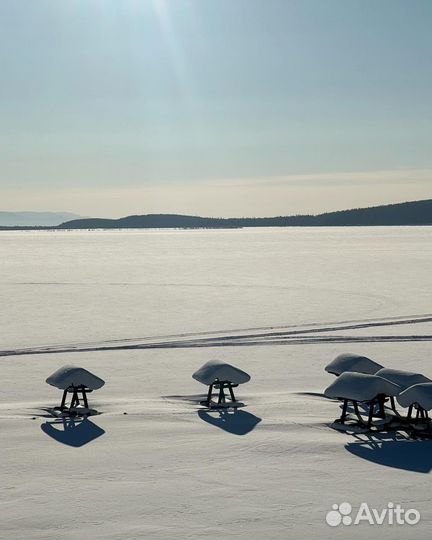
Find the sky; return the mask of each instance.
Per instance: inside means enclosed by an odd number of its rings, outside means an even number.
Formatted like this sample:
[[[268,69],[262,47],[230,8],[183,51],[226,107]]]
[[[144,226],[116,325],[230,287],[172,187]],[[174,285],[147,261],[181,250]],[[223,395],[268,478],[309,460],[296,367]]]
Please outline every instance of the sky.
[[[0,0],[0,211],[68,211],[88,216],[120,217],[124,215],[167,212],[215,216],[263,216],[310,213],[432,197],[432,31],[432,1],[423,0]]]

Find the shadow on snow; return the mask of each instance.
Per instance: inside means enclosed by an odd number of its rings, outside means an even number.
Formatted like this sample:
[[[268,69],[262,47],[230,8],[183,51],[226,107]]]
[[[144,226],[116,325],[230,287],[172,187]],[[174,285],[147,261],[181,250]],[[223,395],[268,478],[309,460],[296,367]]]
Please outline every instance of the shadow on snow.
[[[397,433],[392,435],[388,434],[365,434],[361,436],[357,436],[357,441],[344,445],[347,451],[356,456],[376,464],[398,469],[421,473],[429,473],[432,468],[432,440],[415,440],[407,438]]]
[[[64,417],[48,422],[48,421],[41,425],[42,431],[58,442],[73,447],[81,447],[91,442],[105,433],[105,431],[87,418],[80,418]]]
[[[253,430],[262,419],[246,411],[235,409],[231,410],[219,409],[213,410],[199,410],[197,413],[200,419],[229,433],[237,435],[245,435]]]

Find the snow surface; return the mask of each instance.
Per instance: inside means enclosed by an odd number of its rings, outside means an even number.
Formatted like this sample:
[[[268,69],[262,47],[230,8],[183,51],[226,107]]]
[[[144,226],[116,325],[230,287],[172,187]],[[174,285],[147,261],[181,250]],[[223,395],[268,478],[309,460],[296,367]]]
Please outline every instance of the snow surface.
[[[284,229],[210,231],[0,232],[1,367],[0,412],[0,515],[2,540],[151,539],[309,539],[429,539],[432,516],[432,441],[407,440],[400,434],[344,434],[329,427],[340,414],[340,404],[323,396],[323,390],[335,379],[323,370],[330,360],[345,350],[372,358],[387,366],[430,376],[432,228]],[[76,364],[103,378],[108,383],[92,396],[92,405],[102,413],[83,422],[65,422],[51,417],[48,408],[58,404],[58,390],[45,384],[45,379],[62,365]],[[234,364],[251,375],[251,381],[236,392],[246,406],[234,412],[205,412],[198,404],[204,389],[190,377],[204,362],[216,358]],[[379,510],[391,502],[420,511],[422,518],[417,526],[327,526],[325,513],[346,500],[356,508],[363,502]]]

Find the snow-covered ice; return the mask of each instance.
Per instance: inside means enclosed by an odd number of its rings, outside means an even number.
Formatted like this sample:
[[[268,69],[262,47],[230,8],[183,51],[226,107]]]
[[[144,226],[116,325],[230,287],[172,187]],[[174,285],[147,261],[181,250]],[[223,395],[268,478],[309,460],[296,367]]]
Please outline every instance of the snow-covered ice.
[[[432,228],[271,229],[211,231],[121,231],[0,232],[1,363],[0,439],[0,539],[14,540],[223,538],[310,539],[423,539],[430,538],[432,441],[411,440],[387,433],[349,435],[329,427],[340,414],[340,403],[322,396],[324,389],[336,379],[323,369],[335,357],[346,350],[371,358],[383,366],[432,376],[430,357],[432,315],[431,306]],[[79,365],[107,381],[92,397],[92,404],[101,414],[84,421],[68,422],[51,416],[48,409],[58,403],[58,390],[44,383],[47,377],[62,365]],[[204,411],[198,404],[206,389],[190,376],[205,362],[217,358],[251,374],[251,382],[238,388],[238,398],[247,405],[235,411]],[[368,525],[329,527],[325,519],[333,504],[348,502],[355,508],[363,502],[379,510],[391,502],[421,512],[419,525]]]

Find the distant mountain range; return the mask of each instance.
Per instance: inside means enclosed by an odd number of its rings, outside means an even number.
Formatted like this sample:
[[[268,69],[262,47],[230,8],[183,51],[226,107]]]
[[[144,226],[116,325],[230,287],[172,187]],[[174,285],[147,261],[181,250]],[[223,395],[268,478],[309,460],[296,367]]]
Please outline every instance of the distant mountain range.
[[[215,218],[170,214],[155,214],[127,216],[119,219],[87,218],[68,220],[56,226],[27,226],[23,223],[13,227],[0,226],[3,229],[93,229],[97,228],[112,229],[135,228],[236,228],[247,227],[329,226],[375,226],[432,225],[432,199],[426,200],[325,213],[317,215],[301,215],[260,218]],[[51,214],[57,216],[62,214]]]
[[[82,217],[76,214],[64,212],[0,212],[0,226],[55,226],[67,221]]]
[[[419,201],[326,213],[315,215],[301,215],[281,217],[257,218],[214,218],[168,214],[135,215],[117,219],[106,219],[96,218],[72,220],[61,224],[58,228],[65,229],[116,228],[222,228],[286,226],[363,226],[416,225],[432,225],[432,199]]]

